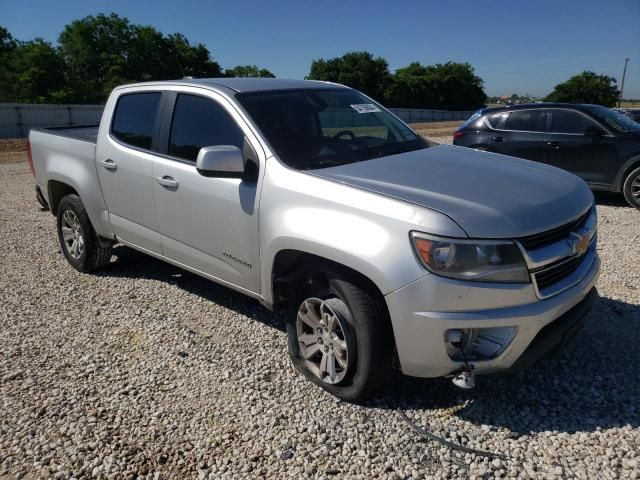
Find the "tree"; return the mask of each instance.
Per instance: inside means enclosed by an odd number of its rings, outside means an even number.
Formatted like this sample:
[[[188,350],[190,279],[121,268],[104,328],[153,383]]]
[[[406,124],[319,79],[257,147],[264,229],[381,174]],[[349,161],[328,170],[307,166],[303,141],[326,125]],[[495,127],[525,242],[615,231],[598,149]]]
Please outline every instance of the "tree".
[[[16,90],[17,82],[15,68],[15,52],[17,43],[9,32],[4,28],[0,26],[0,102],[13,102],[17,101],[17,94]]]
[[[313,60],[308,77],[310,79],[329,81],[340,83],[356,89],[377,100],[382,101],[387,87],[391,79],[387,61],[380,57],[374,57],[370,52],[351,52],[339,57],[327,60],[323,59]]]
[[[556,85],[553,91],[545,99],[545,101],[553,102],[576,103],[588,103],[602,105],[607,107],[611,107],[615,106],[620,93],[617,88],[615,78],[604,75],[599,75],[590,71],[583,71],[583,72],[570,78],[566,82]]]
[[[413,63],[406,67],[398,69],[393,76],[393,80],[386,93],[385,99],[387,104],[394,107],[413,108],[468,109],[474,109],[484,104],[486,97],[483,87],[484,83],[482,79],[476,75],[472,65],[465,63],[446,62],[448,63],[425,66],[418,63]]]
[[[179,33],[175,33],[165,37],[170,49],[174,54],[176,59],[180,64],[184,75],[203,78],[212,77],[219,77],[223,75],[220,65],[212,59],[209,51],[203,44],[199,43],[193,46],[189,42],[185,36]]]
[[[205,77],[222,76],[222,69],[211,57],[209,50],[202,44],[191,45],[184,35],[177,33],[166,36],[149,26],[132,25],[127,19],[113,13],[109,16],[101,14],[77,20],[66,26],[59,36],[60,51],[68,69],[68,85],[76,102],[102,102],[116,85],[140,81],[174,79],[184,76]]]
[[[19,102],[57,102],[66,100],[66,94],[65,90],[66,80],[65,76],[66,68],[64,62],[56,49],[48,42],[38,38],[32,41],[20,43],[16,49],[14,63],[16,74],[16,95]]]
[[[228,77],[250,77],[271,78],[275,78],[274,74],[268,70],[264,68],[260,69],[255,65],[239,65],[235,67],[230,69],[225,69],[225,75]]]
[[[437,103],[436,96],[427,68],[419,63],[415,62],[406,67],[397,69],[389,86],[385,94],[385,102],[389,105],[401,108],[425,108],[428,106],[433,106]]]
[[[49,43],[39,38],[28,42],[16,41],[7,30],[0,26],[0,101],[7,102],[55,102],[65,86],[65,72],[66,68],[57,50]]]

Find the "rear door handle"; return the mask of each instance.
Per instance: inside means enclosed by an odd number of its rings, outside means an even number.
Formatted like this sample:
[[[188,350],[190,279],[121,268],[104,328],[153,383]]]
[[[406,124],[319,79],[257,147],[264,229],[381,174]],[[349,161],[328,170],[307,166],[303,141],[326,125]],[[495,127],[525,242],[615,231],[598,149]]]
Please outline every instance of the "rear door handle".
[[[101,162],[101,163],[105,169],[111,170],[115,170],[117,169],[117,165],[114,160],[110,159],[107,159]]]
[[[496,136],[497,137],[492,137],[491,140],[495,142],[502,142],[504,141],[504,137]]]
[[[556,141],[551,141],[547,142],[547,145],[556,149],[558,149],[560,147],[560,143]]]
[[[159,184],[165,187],[174,189],[178,187],[178,182],[170,176],[164,175],[166,176],[158,177],[156,179]]]

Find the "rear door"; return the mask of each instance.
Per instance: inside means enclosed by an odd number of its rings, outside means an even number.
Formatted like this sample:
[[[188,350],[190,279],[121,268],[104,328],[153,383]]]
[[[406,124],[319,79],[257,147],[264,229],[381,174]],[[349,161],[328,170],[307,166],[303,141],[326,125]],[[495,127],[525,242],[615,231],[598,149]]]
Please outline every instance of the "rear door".
[[[615,165],[618,154],[617,150],[616,139],[607,132],[593,120],[581,112],[567,109],[551,109],[551,131],[549,137],[549,151],[547,155],[547,163],[571,172],[579,176],[587,182],[596,185],[606,185],[610,184],[611,172]],[[595,128],[602,131],[602,135],[594,136],[585,135],[585,130],[589,127]]]
[[[258,183],[234,178],[215,178],[202,176],[196,171],[195,163],[200,147],[232,144],[241,149],[246,149],[245,132],[239,124],[243,120],[224,97],[213,93],[205,96],[186,92],[168,92],[166,109],[169,114],[164,116],[159,152],[163,155],[156,157],[153,168],[153,189],[156,202],[164,256],[198,271],[251,292],[259,292],[260,269],[259,263],[258,210]]]
[[[137,90],[109,100],[116,103],[106,105],[107,112],[112,108],[111,124],[106,129],[101,129],[96,154],[97,169],[100,185],[109,213],[109,220],[116,235],[120,239],[156,253],[161,253],[161,242],[153,194],[152,171],[154,156],[152,152],[156,129],[157,114],[162,94],[158,91],[143,91]]]
[[[500,112],[492,115],[487,119],[492,129],[489,136],[488,145],[488,150],[494,152],[539,162],[545,162],[547,147],[547,134],[548,114],[546,109],[530,109],[526,110],[516,110]]]

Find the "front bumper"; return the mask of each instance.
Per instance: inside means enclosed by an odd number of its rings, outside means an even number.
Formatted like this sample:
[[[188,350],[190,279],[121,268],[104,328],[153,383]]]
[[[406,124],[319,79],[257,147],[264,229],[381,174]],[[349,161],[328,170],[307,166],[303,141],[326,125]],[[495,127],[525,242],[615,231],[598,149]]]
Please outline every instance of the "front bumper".
[[[474,371],[479,374],[500,372],[523,368],[556,346],[571,333],[575,333],[588,308],[578,308],[579,304],[591,304],[596,295],[594,287],[599,275],[600,265],[599,257],[595,253],[582,279],[570,288],[552,297],[542,300],[538,298],[532,284],[506,284],[474,283],[449,279],[430,274],[385,296],[391,318],[399,361],[404,374],[419,377],[441,377],[457,372],[464,366],[463,362],[452,360],[447,352],[445,339],[447,330],[452,329],[504,327],[517,327],[516,336],[500,355],[491,360],[473,361]],[[573,318],[568,327],[561,317],[566,314]],[[581,313],[578,320],[568,312],[574,308]]]

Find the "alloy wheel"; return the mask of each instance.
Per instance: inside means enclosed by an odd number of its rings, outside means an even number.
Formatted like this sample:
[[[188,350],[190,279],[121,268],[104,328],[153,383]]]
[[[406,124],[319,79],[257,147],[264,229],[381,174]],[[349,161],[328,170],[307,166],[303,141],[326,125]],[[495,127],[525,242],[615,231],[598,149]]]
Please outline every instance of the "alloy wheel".
[[[62,232],[63,238],[67,251],[71,257],[77,260],[81,257],[84,251],[84,240],[82,228],[76,214],[71,210],[65,210],[62,217]]]
[[[347,373],[349,362],[349,354],[343,321],[332,305],[343,302],[336,298],[324,300],[316,298],[309,298],[302,303],[299,308],[296,321],[296,333],[301,355],[310,371],[323,382],[330,384],[336,384],[341,382]]]

